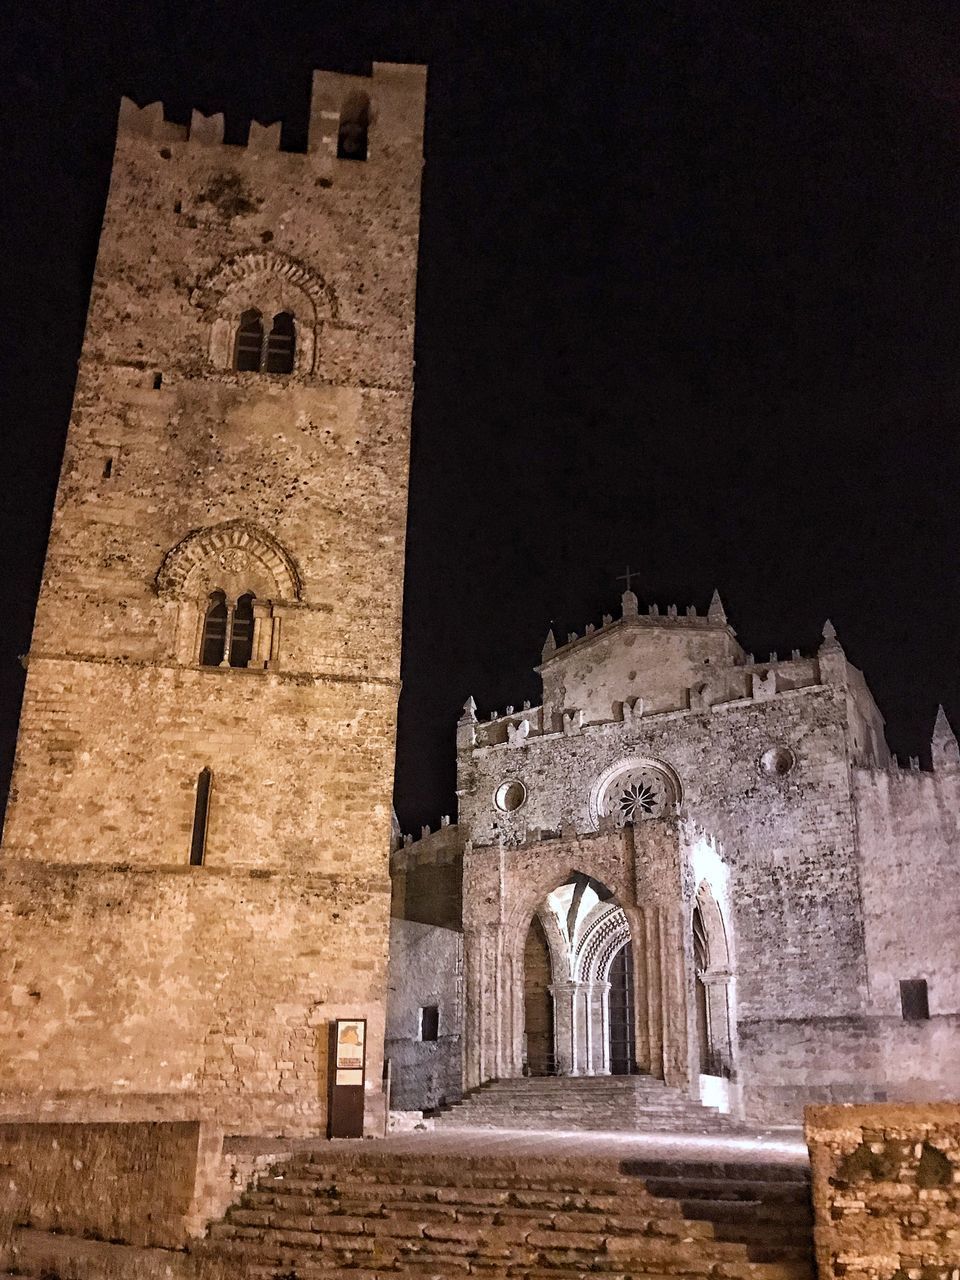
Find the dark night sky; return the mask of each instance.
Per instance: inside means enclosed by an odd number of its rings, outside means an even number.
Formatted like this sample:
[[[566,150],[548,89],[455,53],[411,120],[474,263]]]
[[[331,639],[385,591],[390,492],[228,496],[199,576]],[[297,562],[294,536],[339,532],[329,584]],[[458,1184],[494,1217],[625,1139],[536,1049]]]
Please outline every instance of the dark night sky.
[[[12,755],[22,672],[74,377],[121,92],[143,102],[162,97],[173,117],[225,109],[230,141],[250,116],[290,121],[289,142],[303,135],[310,69],[381,59],[430,63],[397,804],[405,830],[452,810],[453,724],[468,692],[484,711],[538,696],[532,669],[551,621],[564,633],[615,609],[624,562],[640,567],[640,602],[705,606],[715,584],[747,649],[813,649],[826,615],[875,690],[896,752],[924,755],[938,700],[960,728],[956,500],[960,455],[960,10],[954,0],[774,4],[733,0],[574,4],[188,4],[62,3],[19,7],[3,33],[4,269],[0,546],[5,622],[0,631],[0,749],[4,777]]]

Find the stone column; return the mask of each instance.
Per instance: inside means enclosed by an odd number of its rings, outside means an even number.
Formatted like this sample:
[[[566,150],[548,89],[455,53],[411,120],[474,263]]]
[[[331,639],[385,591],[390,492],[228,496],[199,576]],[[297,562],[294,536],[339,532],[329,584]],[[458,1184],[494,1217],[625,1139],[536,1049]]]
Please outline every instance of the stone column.
[[[657,1078],[663,1079],[664,1037],[662,990],[661,943],[661,913],[658,907],[644,908],[646,1002],[647,1008],[647,1039],[650,1074]]]
[[[570,980],[560,980],[554,982],[549,988],[554,1000],[554,1019],[556,1054],[556,1068],[558,1075],[578,1075],[580,1058],[577,1047],[577,995],[580,984]]]
[[[595,1075],[594,1052],[593,984],[585,981],[582,986],[584,1017],[584,1062],[582,1074],[590,1076]]]
[[[229,660],[232,637],[235,605],[228,602],[223,651],[223,656],[219,666],[226,669],[230,665]]]
[[[480,1048],[482,1036],[480,982],[479,978],[480,962],[480,936],[478,930],[467,930],[464,935],[464,1023],[463,1027],[464,1047],[464,1088],[469,1089],[481,1084],[481,1055]]]
[[[607,1075],[611,1074],[610,1057],[610,1026],[609,1005],[610,985],[609,981],[596,984],[600,997],[598,1002],[600,1018],[600,1063],[598,1074]]]
[[[688,1023],[689,1007],[685,959],[683,915],[679,909],[660,908],[659,914],[661,949],[660,977],[663,1038],[662,1060],[663,1077],[667,1084],[677,1087],[689,1087],[691,1080],[691,1038]]]

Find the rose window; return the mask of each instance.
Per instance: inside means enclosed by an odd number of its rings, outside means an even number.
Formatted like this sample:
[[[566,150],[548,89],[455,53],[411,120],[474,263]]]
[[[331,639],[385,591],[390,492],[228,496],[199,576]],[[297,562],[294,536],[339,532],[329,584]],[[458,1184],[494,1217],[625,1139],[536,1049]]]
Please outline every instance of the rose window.
[[[620,826],[633,824],[646,818],[662,816],[669,808],[673,799],[671,787],[665,775],[658,769],[651,767],[641,767],[630,770],[614,780],[606,793],[604,808],[606,813],[614,817]]]

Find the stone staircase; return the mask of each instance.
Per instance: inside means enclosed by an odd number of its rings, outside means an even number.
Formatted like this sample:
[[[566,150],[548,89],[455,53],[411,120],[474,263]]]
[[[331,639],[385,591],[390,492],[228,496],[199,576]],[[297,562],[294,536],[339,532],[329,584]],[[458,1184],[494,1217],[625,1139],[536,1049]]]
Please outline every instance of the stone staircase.
[[[575,1277],[685,1277],[702,1280],[812,1280],[809,1192],[805,1171],[794,1166],[724,1162],[697,1166],[667,1161],[635,1162],[620,1166],[614,1161],[383,1155],[371,1152],[332,1156],[318,1150],[295,1157],[290,1164],[259,1181],[211,1232],[205,1251],[241,1265],[248,1280],[315,1280],[336,1276],[375,1280],[401,1275],[431,1280],[480,1275],[488,1280],[571,1280]]]
[[[712,1133],[734,1132],[737,1126],[729,1117],[689,1099],[683,1092],[651,1077],[638,1075],[617,1077],[534,1077],[503,1080],[486,1084],[434,1117],[434,1127],[442,1129],[478,1128],[485,1129],[588,1130],[617,1132]]]
[[[564,1280],[600,1276],[616,1280],[813,1280],[808,1174],[803,1165],[731,1160],[697,1163],[667,1159],[624,1161],[595,1158],[494,1157],[385,1151],[362,1143],[301,1151],[257,1180],[203,1240],[185,1250],[147,1249],[18,1229],[8,1244],[5,1275],[81,1280],[260,1280],[384,1280],[401,1276],[440,1280],[476,1276],[491,1280]]]

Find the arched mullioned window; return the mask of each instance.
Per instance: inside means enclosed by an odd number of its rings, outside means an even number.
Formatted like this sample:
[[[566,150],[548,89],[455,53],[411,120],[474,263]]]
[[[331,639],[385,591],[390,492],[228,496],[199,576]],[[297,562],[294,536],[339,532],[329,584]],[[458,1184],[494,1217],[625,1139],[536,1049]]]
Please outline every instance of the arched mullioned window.
[[[277,313],[273,318],[270,331],[265,332],[262,314],[259,310],[249,309],[241,315],[236,334],[234,350],[234,367],[237,371],[285,374],[293,372],[295,360],[295,328],[293,314],[285,311]]]
[[[253,655],[254,627],[254,593],[244,593],[236,601],[228,600],[224,592],[219,590],[211,593],[204,620],[200,650],[200,666],[246,668]]]
[[[368,95],[360,91],[352,91],[344,102],[341,111],[338,133],[337,156],[341,159],[363,161],[367,159],[370,101]]]
[[[228,608],[224,591],[215,591],[210,595],[204,621],[201,645],[200,664],[206,666],[220,666],[224,660],[227,640]]]
[[[255,309],[249,309],[241,315],[235,341],[234,367],[239,371],[260,371],[263,345],[263,323],[261,313]]]

